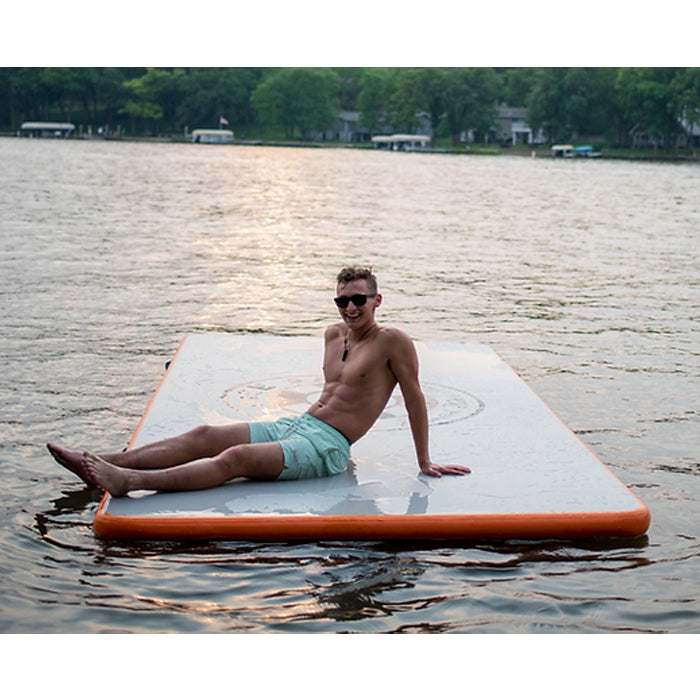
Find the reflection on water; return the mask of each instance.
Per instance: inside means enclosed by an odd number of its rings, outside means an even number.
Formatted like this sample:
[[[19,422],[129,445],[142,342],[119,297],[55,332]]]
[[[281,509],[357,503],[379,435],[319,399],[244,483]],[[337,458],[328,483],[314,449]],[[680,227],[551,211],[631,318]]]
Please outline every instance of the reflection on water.
[[[3,460],[0,631],[366,632],[699,631],[698,596],[698,374],[700,172],[695,165],[462,157],[349,150],[293,149],[0,139],[1,303],[4,327],[0,347]],[[113,542],[96,539],[90,526],[99,495],[58,470],[42,446],[47,438],[93,449],[124,447],[175,349],[186,332],[218,330],[318,336],[336,314],[332,301],[334,273],[346,263],[372,263],[385,293],[379,320],[403,327],[416,339],[488,343],[501,354],[649,507],[653,518],[647,539],[602,542],[199,544]],[[263,362],[253,376],[267,377]]]

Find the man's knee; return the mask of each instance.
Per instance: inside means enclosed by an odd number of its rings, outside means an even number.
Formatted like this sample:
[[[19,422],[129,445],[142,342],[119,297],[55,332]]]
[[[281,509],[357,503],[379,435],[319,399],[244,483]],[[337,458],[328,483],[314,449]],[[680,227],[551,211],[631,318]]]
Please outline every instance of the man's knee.
[[[211,433],[212,426],[203,424],[196,427],[190,430],[188,434],[193,440],[202,441],[206,440]]]
[[[187,436],[190,442],[200,450],[206,451],[209,446],[211,446],[214,441],[214,431],[212,430],[214,426],[206,425],[200,425],[188,431]]]
[[[231,447],[249,442],[249,430],[247,424],[241,423],[242,424],[216,425],[210,425],[204,424],[196,427],[189,431],[188,436],[203,454],[213,457]]]
[[[240,477],[240,476],[252,479],[277,479],[284,466],[284,458],[281,446],[277,443],[266,443],[262,444],[244,444],[232,446],[217,455],[214,459],[226,473],[230,475],[228,478]]]

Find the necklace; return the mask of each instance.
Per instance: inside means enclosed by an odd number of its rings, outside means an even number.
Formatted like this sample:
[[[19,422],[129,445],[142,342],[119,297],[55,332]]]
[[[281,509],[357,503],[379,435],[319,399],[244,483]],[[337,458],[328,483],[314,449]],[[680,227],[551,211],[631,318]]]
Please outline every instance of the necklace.
[[[349,351],[355,345],[363,340],[368,334],[371,331],[378,325],[375,323],[361,335],[359,339],[348,348],[347,342],[348,336],[347,332],[344,338],[344,351],[341,360],[343,362],[345,362]]]

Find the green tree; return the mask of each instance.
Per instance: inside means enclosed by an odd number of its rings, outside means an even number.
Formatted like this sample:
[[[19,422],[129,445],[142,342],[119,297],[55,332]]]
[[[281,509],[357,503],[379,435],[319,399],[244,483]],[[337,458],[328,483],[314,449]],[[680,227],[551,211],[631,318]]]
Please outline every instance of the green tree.
[[[458,145],[462,133],[471,130],[484,134],[488,133],[494,122],[496,114],[495,104],[501,89],[501,79],[492,68],[451,68],[443,70],[442,86],[443,94],[445,132],[451,139],[454,146]]]
[[[0,89],[2,89],[2,99],[0,99],[0,121],[14,130],[18,128],[22,121],[37,116],[36,110],[37,87],[40,83],[40,69],[34,68],[0,68]]]
[[[12,128],[14,120],[14,107],[11,83],[11,69],[4,68],[0,68],[0,129]]]
[[[391,119],[400,130],[410,130],[416,126],[416,113],[425,112],[429,115],[433,135],[441,133],[450,137],[454,145],[458,143],[462,132],[472,129],[487,133],[493,123],[495,115],[495,103],[501,87],[499,75],[492,68],[442,68],[433,67],[404,69],[399,72],[392,101],[393,108]]]
[[[700,124],[700,68],[693,67],[683,69],[678,71],[672,82],[672,86],[677,97],[677,109],[685,129],[689,129]]]
[[[299,130],[301,138],[307,138],[310,131],[315,129],[322,130],[331,125],[338,116],[338,75],[330,68],[283,68],[276,71],[263,80],[253,92],[251,101],[264,123],[284,126],[286,138],[294,138],[296,130]]]
[[[528,100],[528,124],[535,131],[541,129],[550,143],[561,139],[568,140],[570,133],[566,104],[566,94],[565,79],[567,68],[541,68],[536,71],[534,84]]]
[[[360,80],[360,89],[357,100],[357,107],[361,114],[361,123],[372,132],[379,130],[386,123],[390,100],[395,87],[395,73],[388,68],[372,68],[365,70]]]
[[[48,119],[50,103],[45,84],[42,80],[43,68],[28,67],[26,68],[9,68],[8,86],[13,127],[17,128],[22,120]]]
[[[578,67],[574,68],[545,68],[537,69],[533,86],[528,102],[528,123],[534,129],[543,129],[549,141],[576,139],[583,135],[602,134],[610,129],[615,120],[613,93],[617,71],[613,68],[595,68]]]
[[[362,78],[365,72],[364,68],[341,67],[332,69],[337,73],[339,79],[338,98],[340,109],[350,111],[357,109],[358,97],[361,90],[361,84]]]
[[[527,105],[529,97],[535,83],[538,69],[533,67],[516,67],[507,69],[503,73],[503,84],[502,101],[513,107],[522,107]]]
[[[392,97],[390,120],[398,131],[412,131],[418,124],[418,113],[423,112],[428,114],[433,134],[437,134],[439,123],[444,110],[444,69],[431,67],[427,68],[406,68],[398,70],[396,82],[396,88]]]
[[[683,69],[671,68],[625,68],[620,70],[616,86],[623,100],[628,114],[635,123],[641,125],[654,140],[655,148],[661,143],[665,149],[676,144],[676,138],[680,132],[687,95],[683,91],[679,92],[679,88],[684,82]]]
[[[255,116],[251,106],[251,95],[263,75],[263,69],[255,68],[194,68],[189,70],[183,80],[183,98],[178,106],[177,115],[179,122],[194,127],[214,127],[218,125],[220,116],[224,116],[233,128],[247,128],[253,123]]]
[[[131,77],[136,77],[143,73],[143,69],[127,69],[108,67],[98,69],[95,81],[94,92],[94,102],[87,118],[89,123],[103,123],[112,128],[124,121],[124,113],[120,111],[129,98],[130,92],[125,85]]]
[[[148,68],[143,75],[129,80],[124,84],[131,94],[131,99],[128,99],[121,111],[134,119],[142,120],[144,130],[147,130],[149,123],[156,125],[162,121],[166,122],[171,129],[179,130],[178,126],[175,121],[176,110],[182,95],[184,71],[180,69],[169,70],[153,68]]]
[[[58,104],[63,121],[71,121],[74,104],[73,96],[79,92],[81,86],[79,77],[76,73],[77,69],[57,67],[48,67],[42,69],[41,80],[49,104]]]

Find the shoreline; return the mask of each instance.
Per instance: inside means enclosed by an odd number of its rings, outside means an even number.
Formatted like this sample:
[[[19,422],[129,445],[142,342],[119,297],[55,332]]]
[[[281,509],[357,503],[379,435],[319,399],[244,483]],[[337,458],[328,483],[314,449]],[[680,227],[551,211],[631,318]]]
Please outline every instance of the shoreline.
[[[229,146],[248,146],[298,148],[366,150],[381,150],[369,144],[362,144],[339,142],[304,141],[300,140],[282,141],[259,139],[237,139],[227,144],[194,144],[189,140],[180,137],[118,136],[71,136],[63,138],[39,137],[33,138],[48,140],[129,142],[138,143],[173,143],[220,147]],[[509,155],[519,157],[553,159],[549,146],[523,147],[503,147],[496,145],[472,148],[429,148],[417,149],[407,152],[414,153],[423,153],[472,156],[496,156]],[[584,157],[568,158],[564,160],[620,160],[646,162],[692,163],[700,162],[700,152],[677,154],[651,154],[647,151],[637,154],[626,152],[622,154],[603,150],[600,156],[592,159]],[[10,132],[0,132],[0,138],[26,138]]]

